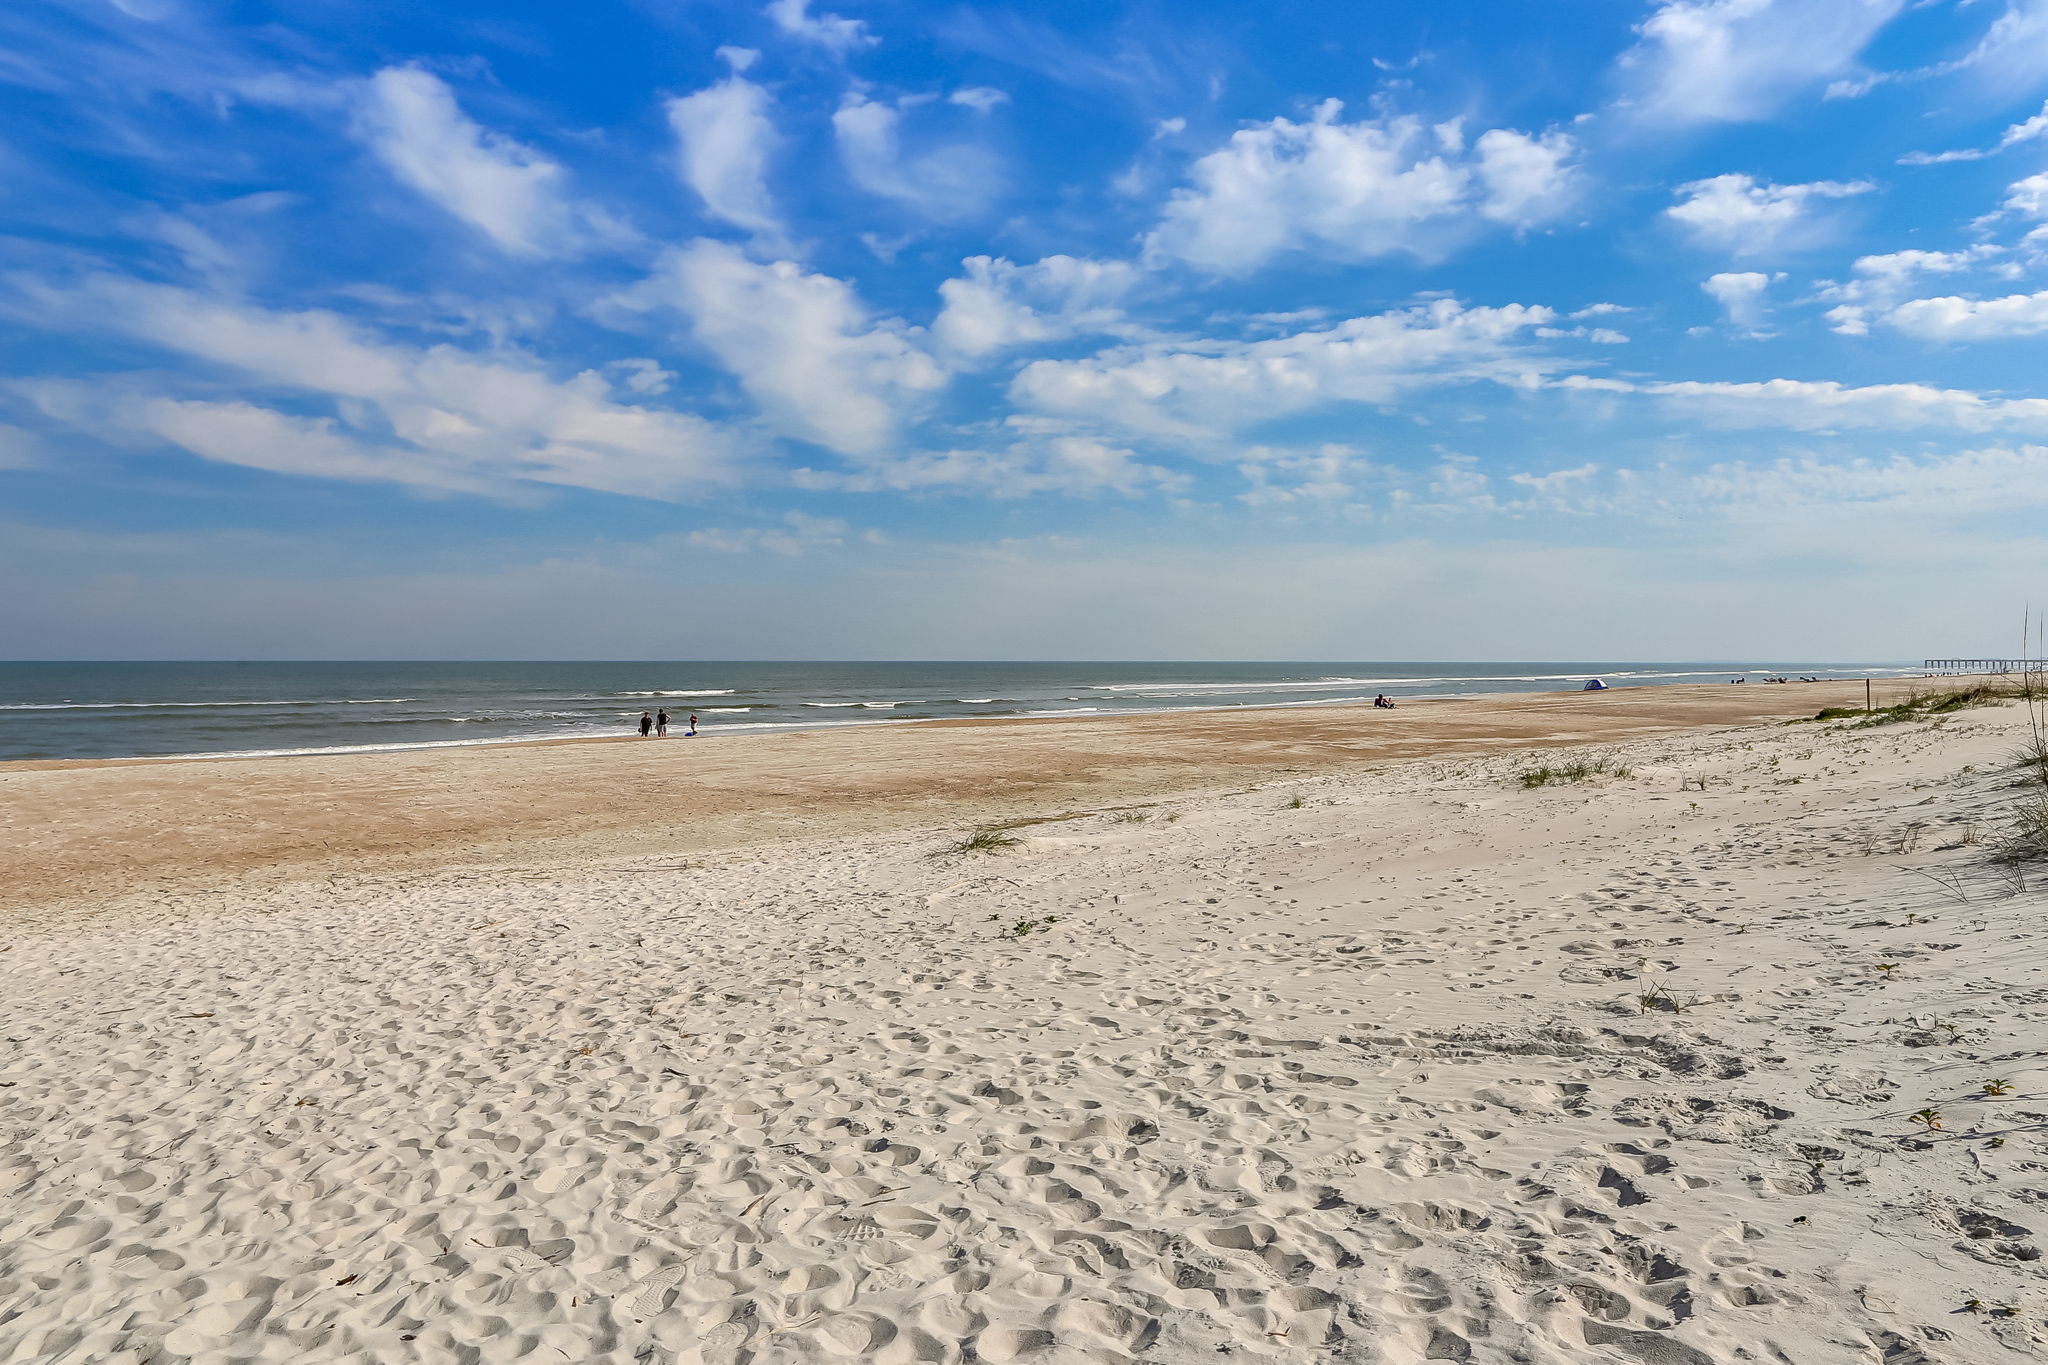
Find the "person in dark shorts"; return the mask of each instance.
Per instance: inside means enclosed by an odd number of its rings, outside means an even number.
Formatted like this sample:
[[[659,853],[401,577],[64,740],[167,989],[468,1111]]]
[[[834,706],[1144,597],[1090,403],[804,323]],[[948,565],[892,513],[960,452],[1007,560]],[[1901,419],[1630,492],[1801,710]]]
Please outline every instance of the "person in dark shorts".
[[[665,709],[660,710],[656,718],[656,737],[666,737],[669,721],[669,715]]]
[[[651,714],[644,711],[639,721],[639,732],[643,738],[649,736],[654,724]]]

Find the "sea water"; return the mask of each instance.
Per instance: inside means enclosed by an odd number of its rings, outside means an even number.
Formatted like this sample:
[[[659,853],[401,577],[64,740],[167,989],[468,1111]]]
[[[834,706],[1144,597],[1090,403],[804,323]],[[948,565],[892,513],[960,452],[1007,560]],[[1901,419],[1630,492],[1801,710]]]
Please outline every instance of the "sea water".
[[[1896,661],[1880,664],[1563,662],[1422,663],[1412,662],[723,662],[0,662],[0,760],[340,752],[632,734],[643,711],[669,710],[675,734],[696,714],[701,740],[803,729],[904,724],[943,718],[1022,716],[1086,717],[1190,709],[1329,705],[1363,700],[1577,689],[1594,677],[1613,687],[1759,680],[1766,676],[1892,677],[1921,671]]]

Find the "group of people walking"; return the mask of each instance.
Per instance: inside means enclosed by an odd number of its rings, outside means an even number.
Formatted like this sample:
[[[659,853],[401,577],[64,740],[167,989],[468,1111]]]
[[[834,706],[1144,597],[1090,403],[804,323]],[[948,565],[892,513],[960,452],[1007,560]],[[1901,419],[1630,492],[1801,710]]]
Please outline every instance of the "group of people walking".
[[[639,720],[639,732],[642,737],[667,737],[670,720],[670,716],[664,707],[657,713],[643,712]],[[695,737],[697,733],[697,716],[691,713],[688,718],[688,727],[684,737]]]

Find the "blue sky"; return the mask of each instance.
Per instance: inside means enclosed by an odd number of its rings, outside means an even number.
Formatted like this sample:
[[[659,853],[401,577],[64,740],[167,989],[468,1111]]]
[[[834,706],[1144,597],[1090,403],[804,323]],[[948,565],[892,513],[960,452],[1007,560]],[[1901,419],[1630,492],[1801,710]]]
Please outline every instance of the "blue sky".
[[[887,0],[386,5],[24,0],[0,10],[0,576],[0,650],[14,657],[615,657],[1888,658],[1997,649],[2048,579],[2048,0],[1706,0],[966,5]]]

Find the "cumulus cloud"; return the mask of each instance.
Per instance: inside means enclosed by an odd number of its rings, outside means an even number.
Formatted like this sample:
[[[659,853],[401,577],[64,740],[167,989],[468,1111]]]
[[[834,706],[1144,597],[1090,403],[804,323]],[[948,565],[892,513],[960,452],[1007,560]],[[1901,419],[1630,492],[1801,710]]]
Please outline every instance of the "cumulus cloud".
[[[576,216],[565,200],[561,166],[515,141],[487,131],[463,114],[444,81],[414,66],[380,70],[364,84],[356,112],[356,130],[378,158],[401,181],[485,235],[510,254],[525,256],[556,254],[572,247],[576,236]]]
[[[1551,363],[1514,346],[1519,335],[1555,319],[1550,309],[1520,305],[1469,308],[1447,299],[1405,310],[1350,319],[1330,327],[1250,342],[1226,341],[1121,348],[1081,360],[1038,360],[1022,368],[1010,388],[1011,397],[1023,408],[1158,435],[1206,443],[1268,419],[1339,403],[1385,403],[1419,386],[1473,380],[1533,384]]]
[[[903,133],[904,110],[929,101],[880,102],[852,92],[833,116],[835,138],[843,165],[851,181],[869,193],[901,203],[927,217],[941,221],[955,221],[979,213],[1000,187],[995,157],[984,147],[967,141],[945,142],[915,152],[905,149]]]
[[[767,164],[779,139],[768,113],[769,97],[764,89],[736,74],[715,86],[668,102],[667,116],[678,142],[680,175],[713,215],[774,242],[785,235],[766,183]]]
[[[1772,115],[1796,97],[1854,69],[1857,58],[1873,37],[1905,7],[1905,0],[1666,0],[1637,29],[1640,41],[1618,61],[1628,104],[1639,118],[1652,125],[1755,121]]]
[[[1807,245],[1824,231],[1809,210],[1814,201],[1840,199],[1865,194],[1876,187],[1870,183],[1825,181],[1787,185],[1760,182],[1745,174],[1726,174],[1678,186],[1679,201],[1665,211],[1665,216],[1681,227],[1697,245],[1746,256]]]
[[[963,260],[964,275],[939,285],[943,306],[931,329],[938,345],[953,356],[972,361],[1009,348],[1116,329],[1122,321],[1121,302],[1141,273],[1129,263],[1054,255],[1027,266],[1006,259],[978,256]]]
[[[1762,325],[1765,293],[1772,277],[1759,272],[1723,272],[1712,276],[1700,287],[1719,304],[1729,325],[1746,330],[1754,330]]]
[[[2008,214],[2036,220],[2048,219],[2048,173],[2039,173],[2011,183],[1996,216]]]
[[[1898,305],[1885,314],[1882,321],[1895,329],[1931,341],[1980,341],[2032,336],[2048,332],[2048,291],[1981,300],[1951,296],[1914,299]]]
[[[59,325],[114,331],[203,363],[293,406],[324,399],[333,415],[292,415],[247,399],[222,403],[125,392],[142,383],[39,387],[35,399],[52,417],[86,427],[147,432],[207,458],[285,472],[472,489],[529,481],[647,496],[680,497],[699,484],[732,482],[741,447],[712,424],[688,414],[627,403],[595,372],[557,381],[535,359],[517,353],[481,356],[446,345],[415,347],[391,343],[330,312],[275,312],[161,285],[103,275],[70,290],[42,289],[30,304]]]
[[[807,272],[793,262],[755,263],[729,244],[700,240],[668,253],[650,279],[615,297],[613,303],[633,309],[672,308],[687,318],[694,337],[733,375],[781,432],[842,452],[862,454],[892,443],[906,414],[946,381],[946,375],[900,321],[874,319],[844,280]]]
[[[1305,123],[1281,117],[1238,130],[1225,145],[1194,162],[1190,186],[1176,191],[1145,246],[1153,257],[1177,259],[1218,274],[1243,274],[1286,251],[1311,250],[1349,261],[1401,253],[1427,258],[1442,255],[1460,234],[1486,224],[1524,228],[1552,220],[1568,208],[1576,185],[1575,142],[1560,131],[1535,135],[1508,129],[1489,130],[1468,147],[1456,121],[1431,127],[1410,116],[1388,116],[1343,122],[1341,101],[1326,100]]]
[[[1978,244],[1956,252],[1944,252],[1913,249],[1861,257],[1852,262],[1852,277],[1844,282],[1823,281],[1817,292],[1820,298],[1837,304],[1827,314],[1835,331],[1849,335],[1867,335],[1873,312],[1882,313],[1903,299],[1917,279],[1924,275],[1949,275],[1990,266],[2005,274],[2013,271],[2006,248],[1990,244]]]
[[[1575,182],[1571,160],[1578,148],[1569,136],[1553,131],[1539,137],[1508,129],[1493,129],[1481,134],[1476,143],[1478,184],[1484,189],[1477,206],[1482,217],[1509,226],[1524,226],[1552,220],[1565,210]]]
[[[810,0],[770,0],[765,11],[780,31],[802,40],[818,44],[840,53],[874,45],[880,40],[870,33],[863,21],[843,18],[836,15],[809,13]]]

